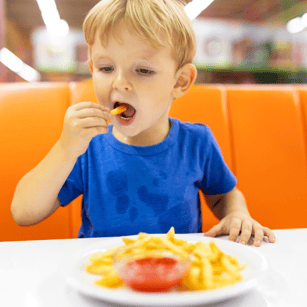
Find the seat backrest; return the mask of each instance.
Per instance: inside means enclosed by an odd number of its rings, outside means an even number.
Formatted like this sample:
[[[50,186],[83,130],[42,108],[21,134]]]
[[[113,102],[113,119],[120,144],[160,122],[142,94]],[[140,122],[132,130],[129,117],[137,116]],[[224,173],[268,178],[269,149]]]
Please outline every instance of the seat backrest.
[[[74,105],[81,102],[85,101],[89,101],[97,103],[97,100],[95,94],[93,84],[91,79],[86,81],[78,82],[69,82],[70,94],[71,98],[70,101],[70,105]],[[77,238],[79,230],[81,223],[81,215],[82,195],[71,202],[69,206],[71,209],[70,226],[70,230],[73,238]]]
[[[233,151],[233,167],[238,180],[238,187],[244,194],[252,217],[262,224],[272,229],[307,227],[307,176],[306,155],[299,102],[293,86],[258,86],[227,86],[227,94],[230,128]]]
[[[86,101],[90,101],[96,103],[97,103],[97,99],[94,90],[93,82],[90,78],[89,80],[77,82],[70,82],[69,85],[71,98],[70,101],[70,105],[74,105],[80,102]]]
[[[305,142],[305,151],[307,154],[307,86],[305,85],[295,85],[295,88],[297,96],[300,102],[300,106],[302,122],[303,126]]]
[[[68,219],[69,208],[60,208],[50,217],[44,221],[34,226],[28,227],[22,227],[17,225],[14,221],[10,211],[10,207],[15,189],[20,179],[38,164],[47,154],[59,138],[61,134],[65,112],[68,106],[69,94],[68,85],[63,83],[18,83],[16,84],[4,84],[0,85],[0,172],[1,202],[0,211],[1,220],[0,227],[0,241],[34,240],[39,239],[54,239],[69,238],[70,234]]]
[[[228,124],[226,108],[225,87],[221,85],[202,85],[198,84],[191,87],[187,94],[178,99],[175,99],[170,110],[169,116],[179,119],[184,122],[199,123],[208,125],[212,131],[221,149],[225,161],[232,171],[232,162]],[[206,231],[219,222],[218,220],[209,209],[206,204],[203,196],[200,192],[201,202],[201,206],[203,221],[202,231]]]

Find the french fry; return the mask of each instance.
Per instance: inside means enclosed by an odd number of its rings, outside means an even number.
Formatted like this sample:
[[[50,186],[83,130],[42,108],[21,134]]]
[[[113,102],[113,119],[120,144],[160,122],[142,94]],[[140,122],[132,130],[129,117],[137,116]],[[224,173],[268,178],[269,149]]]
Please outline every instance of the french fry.
[[[113,288],[123,287],[123,282],[119,275],[114,271],[109,274],[95,281],[95,284],[98,286]]]
[[[212,288],[213,278],[213,269],[209,259],[205,258],[202,259],[202,264],[200,274],[200,278],[202,286],[202,289],[210,289]]]
[[[128,109],[124,106],[120,106],[110,111],[111,114],[113,115],[117,115],[122,113]]]
[[[138,240],[142,240],[142,239],[150,237],[149,236],[149,234],[141,232],[138,234]]]
[[[104,252],[103,253],[103,257],[112,257],[114,253],[115,252],[119,249],[118,248],[117,246],[116,248],[113,248],[108,250]]]
[[[113,269],[111,265],[101,264],[102,265],[90,264],[85,264],[85,270],[89,273],[102,275],[106,275],[110,273]]]
[[[128,245],[134,243],[135,243],[136,240],[135,240],[128,238],[124,238],[126,237],[122,238],[122,239],[126,245]]]
[[[112,264],[112,257],[104,254],[105,253],[99,252],[98,253],[92,254],[89,259],[91,262],[97,265],[106,264]]]
[[[184,291],[191,290],[203,290],[216,289],[234,284],[242,279],[241,272],[247,265],[238,263],[237,258],[222,252],[212,239],[207,245],[205,242],[189,243],[184,240],[175,238],[175,231],[172,226],[165,236],[156,236],[141,232],[135,240],[127,237],[122,238],[124,245],[119,247],[113,248],[104,252],[99,252],[92,254],[89,258],[89,263],[85,264],[84,269],[89,273],[101,275],[101,278],[95,281],[95,285],[103,287],[115,288],[123,286],[123,282],[115,270],[113,262],[113,257],[116,252],[121,251],[120,257],[139,254],[150,257],[154,251],[171,252],[181,257],[185,257],[191,253],[194,257],[191,262],[190,269],[184,279],[183,284]]]
[[[202,288],[201,282],[200,279],[200,274],[201,272],[200,267],[196,266],[192,266],[188,275],[184,280],[184,285],[185,285],[191,290],[197,290]]]
[[[175,244],[170,241],[167,240],[167,238],[163,238],[162,236],[161,240],[167,248],[168,248],[173,252],[184,257],[187,255],[187,251],[186,251],[180,247],[176,246]]]
[[[175,240],[174,239],[175,232],[174,227],[171,227],[167,234],[166,233],[166,238],[171,241]]]

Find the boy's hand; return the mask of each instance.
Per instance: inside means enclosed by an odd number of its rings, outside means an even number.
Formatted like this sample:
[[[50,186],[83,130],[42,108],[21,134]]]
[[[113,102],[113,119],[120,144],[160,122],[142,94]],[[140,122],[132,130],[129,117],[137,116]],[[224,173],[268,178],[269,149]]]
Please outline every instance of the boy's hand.
[[[108,132],[108,125],[107,120],[109,119],[108,115],[110,110],[99,105],[91,102],[81,102],[68,108],[65,115],[63,129],[61,137],[59,141],[60,144],[63,149],[76,158],[83,154],[87,149],[89,144],[93,137],[99,134],[104,134]]]
[[[234,212],[225,216],[220,222],[220,223],[214,226],[208,231],[205,234],[206,236],[213,237],[220,235],[229,235],[229,240],[236,242],[239,235],[240,235],[239,243],[243,244],[247,244],[251,236],[254,235],[254,246],[260,246],[264,236],[266,236],[269,238],[269,242],[274,243],[275,241],[275,236],[273,231],[266,227],[264,227],[253,219],[251,217],[249,214],[242,212]]]

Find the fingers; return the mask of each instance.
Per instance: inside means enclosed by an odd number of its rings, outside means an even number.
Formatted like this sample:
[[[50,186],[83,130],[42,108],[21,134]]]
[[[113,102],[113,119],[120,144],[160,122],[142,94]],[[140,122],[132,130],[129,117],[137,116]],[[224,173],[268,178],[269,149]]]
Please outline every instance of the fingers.
[[[248,220],[244,220],[243,219],[241,232],[240,239],[239,243],[246,245],[249,240],[251,236],[253,228],[252,227],[252,223]]]
[[[110,119],[109,109],[94,103],[90,102],[82,102],[75,105],[69,108],[71,109],[67,112],[67,120],[74,129],[99,127],[108,128],[108,123],[106,122]]]
[[[74,105],[70,107],[69,108],[69,114],[75,114],[78,118],[91,117],[96,116],[105,118],[106,120],[110,118],[111,117],[110,113],[110,109],[104,106],[91,102],[81,102],[79,103]]]
[[[271,229],[264,227],[264,234],[269,238],[269,242],[271,243],[275,243],[276,239],[274,232]]]
[[[86,118],[80,119],[76,125],[80,126],[78,127],[81,128],[90,128],[97,127],[108,128],[108,124],[106,120],[102,118],[94,117],[90,117]]]
[[[269,238],[269,242],[271,243],[275,243],[275,239],[276,240],[274,232],[270,229],[266,227],[262,227],[261,225],[263,232],[264,236],[267,236]],[[256,236],[255,234],[255,239],[257,239]]]
[[[264,233],[263,228],[261,225],[256,225],[254,228],[254,245],[258,247],[260,246],[263,240]]]
[[[80,118],[94,117],[98,117],[103,118],[107,120],[108,118],[108,113],[106,109],[90,108],[84,108],[82,109],[77,111],[76,114],[77,117]]]
[[[240,218],[233,218],[230,223],[229,238],[230,241],[236,242],[237,239],[239,235],[241,230],[242,222]]]
[[[225,235],[229,234],[229,240],[235,243],[240,235],[239,243],[243,244],[247,244],[253,234],[254,236],[254,246],[259,247],[263,240],[264,236],[267,236],[270,243],[274,243],[276,239],[273,231],[268,228],[263,226],[250,217],[250,215],[244,214],[235,214],[231,213],[222,219],[219,224],[216,225],[204,234],[205,236],[214,237],[220,235]]]
[[[222,227],[220,222],[219,224],[218,224],[214,226],[209,230],[205,233],[204,234],[204,235],[209,237],[213,237],[224,234],[222,231]]]
[[[109,118],[108,115],[110,111],[108,108],[99,105],[92,102],[81,102],[68,108],[65,115],[63,128],[61,136],[59,141],[61,145],[61,148],[70,153],[71,156],[78,157],[84,153],[87,149],[92,138],[100,134],[105,134],[109,132],[108,122],[107,122]]]
[[[258,247],[260,246],[263,240],[264,236],[267,236],[268,238],[270,243],[275,243],[275,235],[273,231],[266,227],[264,227],[258,223],[256,221],[253,228],[254,236],[254,245]]]

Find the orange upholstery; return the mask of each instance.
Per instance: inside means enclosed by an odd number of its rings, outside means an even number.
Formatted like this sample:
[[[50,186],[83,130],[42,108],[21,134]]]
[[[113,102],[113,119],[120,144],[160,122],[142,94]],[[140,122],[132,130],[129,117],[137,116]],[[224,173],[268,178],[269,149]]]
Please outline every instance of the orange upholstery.
[[[70,105],[74,105],[80,102],[86,101],[90,101],[96,103],[97,101],[94,90],[93,84],[91,80],[80,82],[73,82],[69,84],[71,98]],[[76,238],[78,236],[78,232],[81,224],[81,209],[82,195],[81,195],[70,203],[68,207],[71,207],[70,226],[70,230],[73,238]]]
[[[79,82],[73,82],[69,83],[69,84],[71,99],[69,103],[72,105],[85,101],[90,101],[96,103],[97,103],[97,101],[94,90],[93,84],[91,78],[90,80]]]
[[[222,151],[226,163],[232,170],[232,162],[230,148],[230,143],[227,118],[226,105],[225,87],[220,85],[194,85],[188,92],[187,94],[178,99],[174,100],[169,115],[172,117],[177,118],[184,122],[201,123],[209,126],[216,138]]]
[[[185,121],[207,124],[214,134],[222,150],[225,161],[238,179],[238,187],[244,192],[251,215],[262,224],[273,229],[307,227],[307,90],[307,86],[248,86],[194,85],[185,96],[174,101],[170,111],[170,116]],[[43,159],[61,135],[65,112],[68,107],[82,101],[92,101],[97,103],[91,81],[66,83],[34,83],[0,84],[0,136],[1,140],[0,165],[1,205],[0,209],[1,221],[0,241],[71,238],[76,238],[81,222],[80,208],[81,204],[81,196],[65,208],[59,208],[56,213],[38,225],[27,227],[18,226],[13,220],[10,211],[10,206],[15,188],[20,179]],[[218,222],[206,205],[201,194],[203,217],[203,232]]]
[[[233,149],[234,170],[238,180],[238,186],[245,195],[251,215],[262,224],[273,229],[284,228],[294,228],[307,227],[307,178],[306,155],[299,103],[296,97],[294,88],[290,86],[261,86],[246,86],[242,87],[228,86],[227,93],[231,138]]]
[[[302,121],[304,134],[305,142],[305,151],[307,154],[307,87],[303,85],[297,85],[295,86],[297,98],[300,102],[300,106]]]
[[[1,203],[0,210],[1,222],[0,241],[30,240],[41,239],[55,239],[66,238],[70,236],[68,220],[69,212],[69,208],[60,208],[54,215],[37,225],[29,227],[22,227],[17,225],[13,219],[10,210],[11,203],[16,186],[20,179],[43,159],[61,135],[64,117],[68,104],[69,93],[67,84],[38,83],[36,84],[20,83],[22,84],[4,84],[0,85],[0,136],[1,140],[0,161],[0,171]]]
[[[232,165],[229,134],[226,113],[225,89],[223,86],[211,85],[194,85],[187,94],[178,99],[174,100],[169,115],[172,117],[177,118],[184,122],[201,123],[209,126],[216,138],[221,148],[225,161],[232,170]],[[201,202],[201,207],[203,219],[203,224],[202,228],[203,232],[207,231],[213,226],[218,223],[218,219],[213,214],[207,206],[202,194],[200,194]]]

